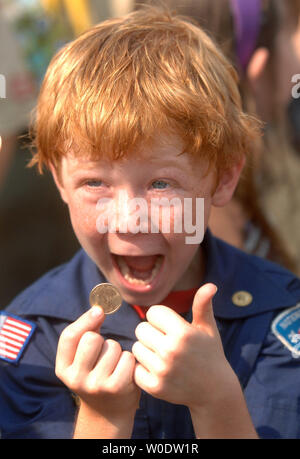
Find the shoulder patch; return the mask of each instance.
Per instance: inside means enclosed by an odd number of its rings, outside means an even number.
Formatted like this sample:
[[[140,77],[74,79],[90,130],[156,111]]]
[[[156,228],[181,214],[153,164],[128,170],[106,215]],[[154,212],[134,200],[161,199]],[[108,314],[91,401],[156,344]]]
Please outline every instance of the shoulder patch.
[[[287,309],[276,317],[272,323],[272,331],[276,336],[291,352],[294,358],[300,358],[300,302],[297,305],[291,308]]]
[[[17,363],[19,360],[31,337],[36,327],[34,323],[23,319],[13,314],[9,314],[4,311],[0,312],[0,359],[4,360],[11,363]]]

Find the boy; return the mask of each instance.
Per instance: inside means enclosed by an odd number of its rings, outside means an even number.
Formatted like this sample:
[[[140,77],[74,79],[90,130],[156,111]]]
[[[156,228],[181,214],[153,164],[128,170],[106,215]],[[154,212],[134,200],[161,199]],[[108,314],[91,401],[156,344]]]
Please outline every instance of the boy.
[[[25,330],[26,340],[15,355],[5,347],[1,367],[1,436],[8,438],[83,438],[217,438],[296,437],[300,434],[298,418],[299,384],[298,342],[300,283],[293,275],[273,264],[245,254],[214,238],[207,228],[211,206],[223,206],[230,200],[244,165],[244,158],[258,134],[257,123],[242,112],[234,71],[216,47],[201,29],[165,11],[149,7],[122,18],[109,20],[95,27],[61,50],[50,65],[39,98],[35,133],[37,152],[32,162],[49,167],[63,199],[69,208],[73,228],[83,248],[69,263],[50,272],[18,297],[3,314],[2,337],[7,347],[7,320],[12,321],[15,337],[19,326]],[[124,300],[120,310],[105,318],[101,307],[89,307],[89,294],[94,285],[108,281],[118,288]],[[203,240],[187,240],[188,226],[175,232],[175,225],[186,219],[192,225],[198,221],[199,199],[204,199],[204,212],[200,215],[205,235]],[[164,229],[163,202],[172,203],[169,209],[170,231]],[[80,401],[78,409],[73,402],[74,393]],[[137,213],[134,206],[138,203],[144,212]],[[189,199],[193,204],[187,212],[185,205]]]

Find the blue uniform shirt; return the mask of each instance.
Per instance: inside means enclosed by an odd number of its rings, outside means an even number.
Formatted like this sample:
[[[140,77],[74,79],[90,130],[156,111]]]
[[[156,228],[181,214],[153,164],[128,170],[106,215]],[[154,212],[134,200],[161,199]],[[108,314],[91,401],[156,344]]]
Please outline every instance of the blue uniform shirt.
[[[300,280],[284,269],[270,262],[244,253],[214,237],[207,230],[203,244],[207,258],[205,282],[214,282],[219,288],[214,300],[214,312],[226,355],[242,386],[250,414],[259,436],[263,438],[300,438],[300,362],[297,344],[300,339]],[[80,250],[71,261],[49,272],[17,297],[5,311],[35,323],[36,328],[16,365],[0,359],[0,427],[2,438],[71,438],[73,430],[76,407],[71,391],[55,376],[54,369],[58,339],[63,329],[86,311],[89,307],[89,294],[94,285],[107,281],[84,251]],[[195,438],[189,411],[185,406],[167,403],[142,392],[140,407],[136,414],[132,438]],[[102,337],[116,339],[124,350],[130,350],[135,339],[135,328],[141,320],[131,306],[124,302],[122,306],[115,314],[107,316],[101,330]],[[233,295],[240,291],[250,293],[254,299],[246,306],[241,307]],[[184,317],[191,322],[192,315],[190,310]],[[291,329],[292,324],[299,327],[299,332]]]

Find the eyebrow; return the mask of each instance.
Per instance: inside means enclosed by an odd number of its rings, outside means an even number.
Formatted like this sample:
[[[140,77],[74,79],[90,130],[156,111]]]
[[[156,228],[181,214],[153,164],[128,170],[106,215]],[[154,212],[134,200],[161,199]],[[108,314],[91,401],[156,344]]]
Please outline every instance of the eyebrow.
[[[150,162],[151,162],[155,163],[159,161],[161,165],[166,166],[172,166],[179,167],[178,165],[178,161],[171,159],[165,160],[161,158],[150,158]]]
[[[175,168],[179,170],[181,172],[186,172],[186,169],[183,164],[178,164],[178,160],[177,162],[176,159],[170,160],[162,160],[159,158],[156,159],[158,160],[154,159],[149,161],[152,162],[154,164],[159,161],[160,162],[159,166],[162,168]]]
[[[182,173],[187,172],[185,167],[181,164],[178,164],[177,157],[181,156],[180,152],[175,158],[164,159],[162,156],[164,153],[164,149],[162,148],[157,155],[146,158],[140,157],[137,154],[137,162],[146,162],[149,166],[152,164],[161,168],[174,168],[178,170]],[[74,169],[72,164],[71,166],[71,170],[67,171],[75,177],[79,177],[82,175],[87,174],[93,172],[97,173],[97,170],[99,166],[99,160],[94,161],[92,160],[82,161],[78,160],[78,162],[75,162]],[[101,160],[101,168],[112,167],[112,161],[107,160]]]
[[[74,164],[70,165],[67,166],[69,170],[67,171],[70,172],[75,176],[93,172],[94,171],[96,171],[99,166],[99,164],[96,160],[95,162],[78,162]]]

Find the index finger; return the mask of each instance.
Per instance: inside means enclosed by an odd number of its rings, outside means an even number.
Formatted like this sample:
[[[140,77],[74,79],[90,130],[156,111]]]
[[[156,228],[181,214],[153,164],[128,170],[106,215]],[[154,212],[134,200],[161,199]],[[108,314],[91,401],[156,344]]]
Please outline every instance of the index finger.
[[[171,334],[176,335],[179,328],[181,328],[186,322],[182,317],[170,308],[166,306],[160,305],[154,305],[156,306],[151,306],[147,312],[146,316],[149,323],[161,331],[166,334]]]
[[[102,307],[94,306],[81,316],[74,322],[63,330],[58,343],[56,362],[60,368],[64,368],[70,366],[74,359],[79,342],[84,333],[88,331],[98,331],[104,320],[105,316]]]

